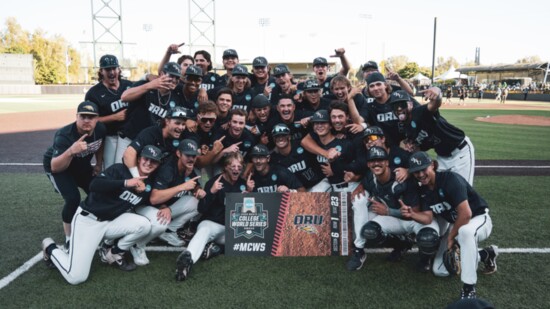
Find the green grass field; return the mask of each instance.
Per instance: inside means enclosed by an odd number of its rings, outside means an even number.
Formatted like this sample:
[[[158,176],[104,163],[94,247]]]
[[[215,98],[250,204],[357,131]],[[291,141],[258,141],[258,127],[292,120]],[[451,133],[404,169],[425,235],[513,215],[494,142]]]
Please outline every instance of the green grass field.
[[[414,266],[418,254],[410,252],[400,264],[385,263],[384,254],[369,254],[365,268],[352,273],[345,270],[346,257],[284,258],[241,258],[221,256],[209,261],[201,261],[194,267],[190,280],[177,284],[173,276],[177,252],[149,252],[151,264],[128,274],[100,263],[96,256],[89,280],[80,286],[69,286],[58,272],[46,269],[41,262],[0,291],[0,308],[40,307],[101,307],[115,304],[124,307],[159,307],[188,306],[192,308],[255,308],[262,307],[285,308],[343,307],[394,308],[442,308],[456,298],[461,284],[459,278],[437,278],[429,274],[417,273]],[[0,263],[0,277],[6,276],[39,252],[41,240],[48,235],[59,241],[63,240],[60,222],[61,198],[54,193],[45,176],[38,174],[1,174],[0,188],[6,212],[0,219],[2,233]],[[494,242],[502,248],[536,248],[547,247],[550,231],[546,228],[548,215],[545,193],[550,184],[550,177],[476,177],[475,187],[489,202],[494,225],[493,233],[483,246]],[[545,264],[547,254],[503,253],[498,261],[498,272],[490,276],[479,275],[478,296],[491,300],[499,308],[547,308],[550,298],[544,291],[550,270]]]
[[[223,256],[196,264],[188,281],[177,284],[174,279],[176,252],[148,252],[151,264],[130,273],[125,273],[101,263],[95,258],[88,282],[78,286],[70,286],[57,271],[47,269],[39,262],[0,291],[0,308],[44,308],[73,307],[93,308],[111,306],[138,308],[164,307],[221,308],[443,308],[457,298],[461,284],[459,278],[437,278],[430,274],[420,274],[414,269],[417,253],[407,254],[402,262],[396,264],[385,262],[385,254],[369,254],[365,267],[357,272],[348,272],[345,268],[346,257],[277,258],[229,257]],[[0,195],[4,212],[0,219],[0,247],[0,280],[40,252],[40,241],[49,235],[59,242],[63,240],[61,225],[62,198],[55,193],[44,174],[30,174],[0,173]],[[550,186],[550,177],[494,177],[484,176],[475,178],[475,188],[489,203],[494,226],[491,237],[482,246],[493,243],[502,248],[549,248],[548,203],[545,193]],[[445,110],[441,113],[449,121],[465,131],[476,146],[476,159],[525,160],[550,160],[549,127],[499,125],[474,121],[475,117],[504,114],[550,115],[549,111]],[[503,253],[498,260],[498,272],[490,276],[479,275],[478,296],[489,300],[499,308],[549,308],[550,296],[545,292],[550,272],[547,253]],[[0,113],[67,108],[73,108],[84,96],[64,96],[50,95],[30,100],[19,96],[0,97]]]

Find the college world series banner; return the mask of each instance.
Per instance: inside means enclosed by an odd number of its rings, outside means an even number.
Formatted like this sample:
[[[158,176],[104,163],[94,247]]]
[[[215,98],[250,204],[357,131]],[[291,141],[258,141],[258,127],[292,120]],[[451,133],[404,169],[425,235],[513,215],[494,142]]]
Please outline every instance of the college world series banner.
[[[315,193],[299,192],[297,193],[227,193],[226,198],[226,255],[285,256],[324,256],[336,255],[348,256],[352,239],[350,201],[350,193]]]

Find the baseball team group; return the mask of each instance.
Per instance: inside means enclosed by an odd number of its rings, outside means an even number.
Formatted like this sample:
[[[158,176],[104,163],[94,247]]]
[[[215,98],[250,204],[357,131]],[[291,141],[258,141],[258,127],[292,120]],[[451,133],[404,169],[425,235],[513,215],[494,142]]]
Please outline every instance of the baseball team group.
[[[365,87],[353,87],[347,76],[350,67],[343,48],[337,48],[332,56],[341,59],[341,70],[333,75],[328,75],[329,63],[325,57],[316,57],[312,64],[315,77],[297,82],[286,64],[270,65],[265,57],[256,57],[250,68],[240,64],[237,50],[227,49],[223,54],[224,76],[213,72],[211,55],[205,50],[179,57],[177,62],[169,62],[172,56],[179,53],[177,44],[168,47],[159,67],[158,75],[147,74],[134,83],[123,79],[118,59],[112,55],[103,55],[99,62],[98,83],[89,89],[76,111],[76,121],[61,128],[55,133],[53,144],[44,154],[44,169],[54,188],[64,199],[62,218],[65,241],[58,246],[51,237],[42,240],[44,259],[48,267],[57,269],[70,284],[78,284],[87,280],[95,253],[99,253],[101,261],[127,271],[149,264],[145,245],[158,239],[183,250],[176,259],[176,281],[182,281],[189,277],[194,263],[223,253],[225,241],[225,194],[232,192],[350,192],[352,199],[354,248],[345,266],[350,271],[360,270],[367,259],[366,248],[391,248],[387,262],[398,262],[415,244],[418,248],[418,270],[440,276],[459,275],[463,283],[460,299],[476,299],[477,273],[491,274],[497,270],[498,246],[478,247],[478,243],[488,238],[493,229],[488,204],[473,188],[475,161],[473,144],[463,131],[447,121],[440,112],[442,97],[440,88],[432,87],[423,92],[423,104],[414,99],[410,84],[389,68],[386,76],[380,73],[376,62],[370,60],[362,66]],[[430,157],[427,150],[433,150],[437,157]]]

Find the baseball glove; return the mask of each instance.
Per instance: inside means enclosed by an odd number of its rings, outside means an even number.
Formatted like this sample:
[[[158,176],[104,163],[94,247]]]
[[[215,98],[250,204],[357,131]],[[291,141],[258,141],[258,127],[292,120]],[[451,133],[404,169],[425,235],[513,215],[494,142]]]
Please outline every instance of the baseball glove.
[[[459,275],[461,271],[460,248],[456,243],[452,246],[452,248],[445,251],[443,257],[443,263],[450,275]]]

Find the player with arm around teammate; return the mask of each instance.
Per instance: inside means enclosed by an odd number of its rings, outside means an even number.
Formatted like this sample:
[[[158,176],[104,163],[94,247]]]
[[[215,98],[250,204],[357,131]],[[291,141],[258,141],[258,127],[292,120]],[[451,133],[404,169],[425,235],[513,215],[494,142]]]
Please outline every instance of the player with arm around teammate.
[[[91,179],[102,170],[103,140],[106,135],[106,129],[103,123],[98,123],[98,108],[96,104],[87,100],[78,105],[76,117],[76,121],[58,130],[55,134],[53,145],[44,154],[43,163],[46,174],[50,180],[56,192],[60,193],[64,201],[64,206],[62,212],[63,227],[67,243],[71,234],[71,222],[81,201],[79,187],[88,193]],[[92,168],[91,161],[94,155],[96,156],[96,165]]]
[[[58,248],[51,238],[45,238],[42,242],[44,260],[49,266],[54,265],[68,282],[74,285],[79,284],[87,280],[95,251],[103,238],[112,239],[119,239],[117,245],[102,253],[102,259],[126,271],[135,270],[135,264],[127,262],[124,254],[134,245],[136,241],[149,233],[151,229],[151,223],[146,218],[130,211],[136,207],[148,203],[151,190],[151,179],[147,179],[159,166],[162,155],[160,150],[156,147],[148,145],[141,151],[138,166],[139,176],[133,177],[127,167],[122,164],[115,164],[103,172],[92,181],[90,187],[90,194],[77,210],[72,222],[71,246],[68,253]]]
[[[411,249],[412,241],[407,234],[413,233],[417,235],[417,241],[420,251],[436,252],[439,238],[439,227],[436,221],[420,223],[403,216],[400,210],[402,202],[412,206],[416,211],[419,207],[419,202],[416,182],[412,178],[404,182],[397,181],[395,173],[391,170],[387,151],[383,147],[373,146],[367,151],[367,161],[370,172],[365,176],[352,201],[355,240],[354,241],[355,248],[351,258],[346,265],[348,270],[352,271],[360,269],[366,259],[366,254],[364,250],[365,245],[378,246],[389,246],[394,249],[387,258],[388,261],[395,262],[399,261],[404,253]],[[435,244],[427,243],[423,240],[427,235],[435,237]]]
[[[214,242],[220,245],[225,245],[225,193],[236,192],[240,193],[246,191],[246,182],[240,177],[243,170],[244,163],[242,155],[238,152],[234,152],[225,156],[223,162],[223,169],[222,173],[209,180],[205,187],[206,196],[199,203],[198,210],[202,215],[201,221],[198,226],[197,231],[187,247],[178,257],[176,261],[176,281],[183,281],[189,276],[192,265],[198,261],[202,254],[206,245],[210,242]]]
[[[198,152],[198,146],[195,141],[186,138],[179,145],[175,156],[163,163],[155,175],[150,199],[152,206],[141,206],[136,209],[136,213],[145,216],[151,223],[151,232],[144,238],[139,240],[135,246],[130,249],[136,264],[141,266],[150,263],[145,252],[145,247],[148,242],[157,237],[173,246],[183,246],[184,242],[178,237],[176,231],[198,214],[197,207],[199,200],[205,196],[205,192],[200,187],[198,180],[201,176],[194,166]]]
[[[443,255],[446,250],[452,248],[456,243],[460,248],[460,260],[461,270],[460,274],[463,285],[461,292],[461,298],[476,298],[475,286],[477,281],[477,266],[480,259],[484,264],[483,273],[490,274],[497,270],[496,259],[498,255],[498,247],[493,245],[478,251],[477,244],[490,236],[492,229],[492,223],[487,202],[472,188],[465,179],[454,172],[448,171],[437,171],[438,163],[434,161],[424,152],[416,152],[409,159],[409,171],[421,184],[420,193],[421,208],[423,212],[429,210],[422,221],[427,222],[434,217],[442,222],[447,222],[445,229],[441,229],[442,239],[433,264],[433,273],[437,276],[448,276],[449,272],[443,264]],[[403,216],[407,217],[408,210],[402,208]]]
[[[247,192],[273,193],[278,192],[280,193],[289,192],[305,192],[305,189],[302,184],[291,172],[284,168],[277,165],[270,165],[270,158],[269,149],[264,144],[258,144],[252,148],[250,153],[251,159],[254,169],[252,173],[248,175],[247,184]]]

